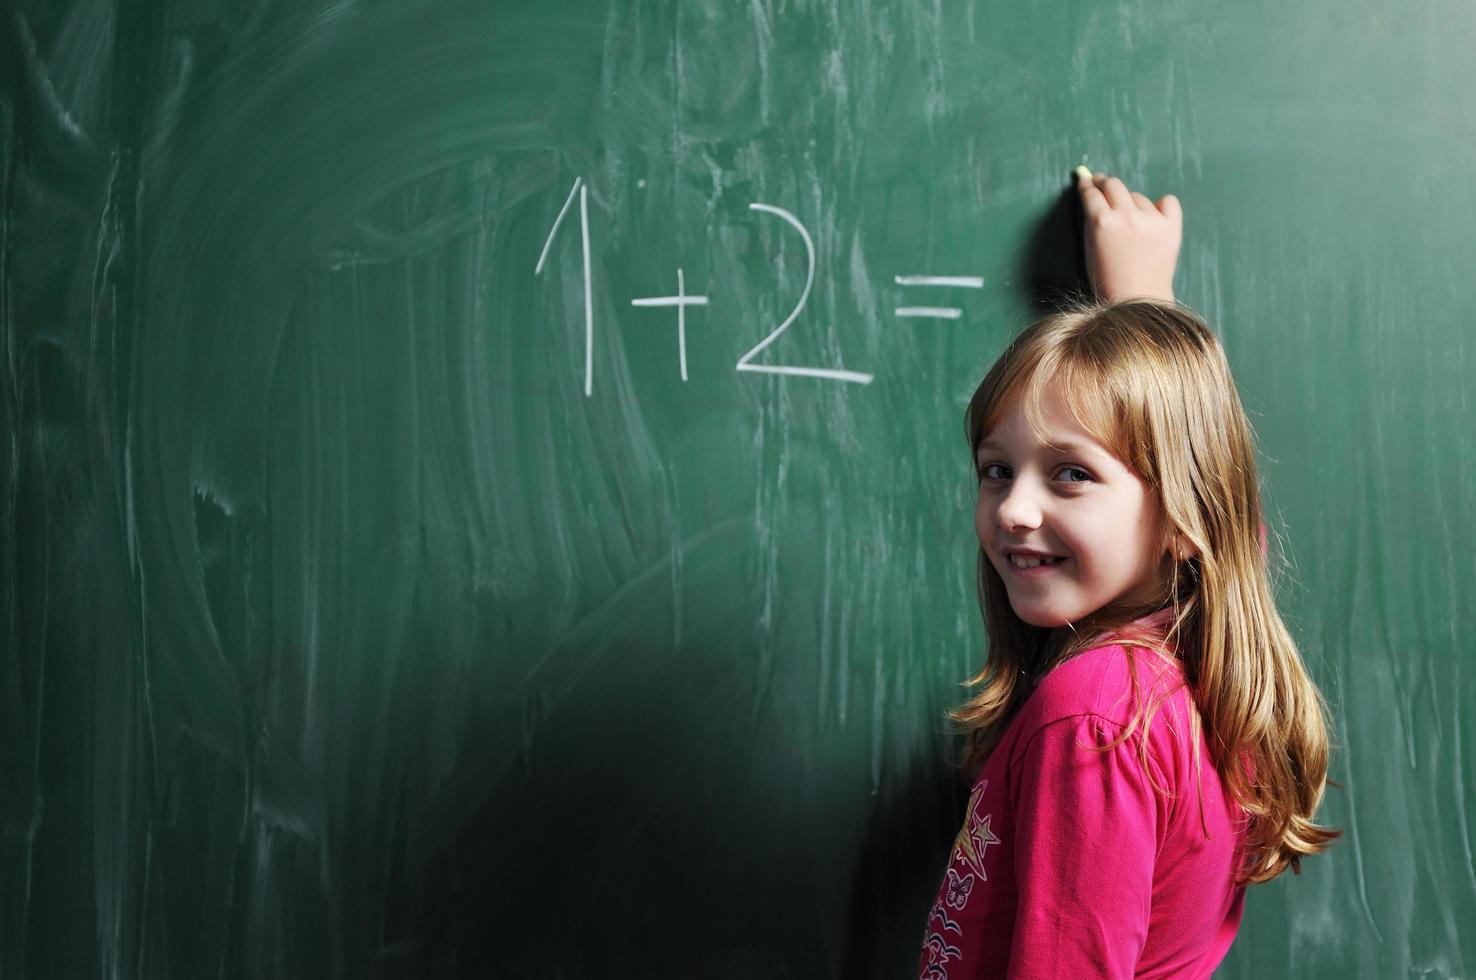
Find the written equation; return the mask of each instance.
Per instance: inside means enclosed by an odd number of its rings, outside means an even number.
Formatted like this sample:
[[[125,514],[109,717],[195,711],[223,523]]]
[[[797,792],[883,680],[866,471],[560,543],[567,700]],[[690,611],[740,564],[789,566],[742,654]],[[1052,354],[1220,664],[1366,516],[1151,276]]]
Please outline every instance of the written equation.
[[[753,360],[787,330],[804,309],[814,282],[815,266],[814,243],[807,229],[791,212],[773,205],[755,202],[749,205],[750,210],[771,214],[792,226],[803,239],[807,257],[807,272],[804,286],[798,301],[783,321],[738,360],[735,371],[798,376],[869,385],[873,374],[843,369],[759,363]],[[592,393],[594,320],[591,299],[591,266],[587,198],[587,185],[577,177],[550,230],[535,267],[534,274],[541,275],[556,234],[577,197],[579,206],[583,275],[583,303],[586,329],[584,391],[587,398]],[[683,269],[676,269],[677,291],[675,295],[632,298],[632,306],[675,308],[677,313],[679,362],[682,381],[688,381],[686,346],[686,309],[708,306],[708,296],[687,293]],[[905,286],[983,288],[983,277],[908,274],[894,276],[895,283]],[[903,318],[958,319],[962,308],[941,306],[903,306],[895,308],[894,315]]]

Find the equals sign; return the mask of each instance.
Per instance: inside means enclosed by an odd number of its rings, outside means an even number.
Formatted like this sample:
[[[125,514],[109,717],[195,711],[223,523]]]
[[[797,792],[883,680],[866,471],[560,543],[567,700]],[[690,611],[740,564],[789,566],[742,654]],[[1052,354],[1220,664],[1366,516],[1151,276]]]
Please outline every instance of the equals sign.
[[[982,277],[966,276],[897,275],[894,280],[898,285],[913,286],[940,286],[978,289],[983,287],[984,281]],[[896,308],[894,312],[897,317],[943,319],[958,319],[963,309],[956,307],[905,306]]]

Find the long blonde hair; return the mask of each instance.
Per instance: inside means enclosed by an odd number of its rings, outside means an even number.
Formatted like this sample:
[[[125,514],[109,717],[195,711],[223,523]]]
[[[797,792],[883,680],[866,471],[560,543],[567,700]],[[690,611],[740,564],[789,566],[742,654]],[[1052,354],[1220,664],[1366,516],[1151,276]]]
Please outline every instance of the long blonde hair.
[[[1327,784],[1328,741],[1325,704],[1277,610],[1266,558],[1254,442],[1223,349],[1206,323],[1186,306],[1135,300],[1116,304],[1079,301],[1030,325],[1004,351],[975,392],[966,411],[966,434],[971,455],[1017,394],[1036,432],[1042,431],[1040,401],[1045,387],[1056,384],[1081,425],[1157,493],[1171,533],[1192,544],[1198,553],[1174,564],[1160,600],[1145,607],[1106,606],[1072,625],[1072,636],[1026,623],[1013,612],[1004,583],[980,547],[976,582],[989,651],[983,671],[965,683],[978,692],[949,714],[967,734],[962,767],[977,772],[1030,692],[1033,679],[1113,633],[1117,642],[1177,658],[1198,710],[1190,730],[1198,776],[1201,717],[1217,773],[1248,817],[1237,881],[1269,882],[1290,867],[1299,874],[1301,857],[1325,851],[1341,832],[1312,822]],[[1136,716],[1114,745],[1152,721],[1154,705],[1140,704]],[[1164,631],[1149,631],[1136,622],[1157,609],[1171,609]]]

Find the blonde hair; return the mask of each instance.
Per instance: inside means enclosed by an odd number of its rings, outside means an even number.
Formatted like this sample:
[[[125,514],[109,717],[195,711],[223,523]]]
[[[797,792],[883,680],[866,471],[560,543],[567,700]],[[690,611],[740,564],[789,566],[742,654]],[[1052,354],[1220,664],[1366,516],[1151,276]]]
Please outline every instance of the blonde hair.
[[[1217,773],[1248,818],[1237,882],[1266,882],[1327,848],[1341,832],[1312,822],[1327,783],[1328,742],[1325,704],[1276,608],[1264,546],[1257,470],[1252,435],[1223,350],[1207,324],[1186,306],[1141,300],[1116,303],[1077,301],[1029,326],[1004,351],[975,392],[966,412],[966,433],[971,454],[1017,395],[1036,433],[1042,432],[1040,404],[1043,389],[1055,383],[1080,425],[1158,494],[1170,536],[1191,543],[1198,553],[1175,563],[1158,602],[1144,606],[1108,605],[1071,625],[1073,635],[1027,624],[1013,612],[1003,580],[980,547],[976,585],[989,647],[985,668],[965,684],[979,691],[949,714],[967,735],[962,765],[971,774],[981,766],[1034,686],[1029,680],[1096,644],[1110,631],[1131,656],[1135,646],[1178,661],[1198,710],[1189,731],[1198,781],[1201,717]],[[1162,699],[1142,705],[1115,745],[1150,723]],[[1133,622],[1162,607],[1173,610],[1164,630],[1150,630]],[[1146,757],[1146,739],[1139,738],[1139,755]]]

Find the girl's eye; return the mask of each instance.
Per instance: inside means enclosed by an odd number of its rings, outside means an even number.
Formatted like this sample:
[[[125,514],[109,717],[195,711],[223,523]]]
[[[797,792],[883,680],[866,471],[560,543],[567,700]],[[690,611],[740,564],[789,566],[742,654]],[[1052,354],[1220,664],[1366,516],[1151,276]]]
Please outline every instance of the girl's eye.
[[[1066,482],[1091,482],[1093,478],[1089,472],[1079,467],[1067,465],[1059,468],[1056,473],[1071,473],[1078,474],[1084,479],[1078,480],[1070,480]],[[979,476],[981,480],[1003,479],[991,472],[997,468],[1004,470],[1009,469],[1002,464],[992,463],[987,463],[979,469]]]

